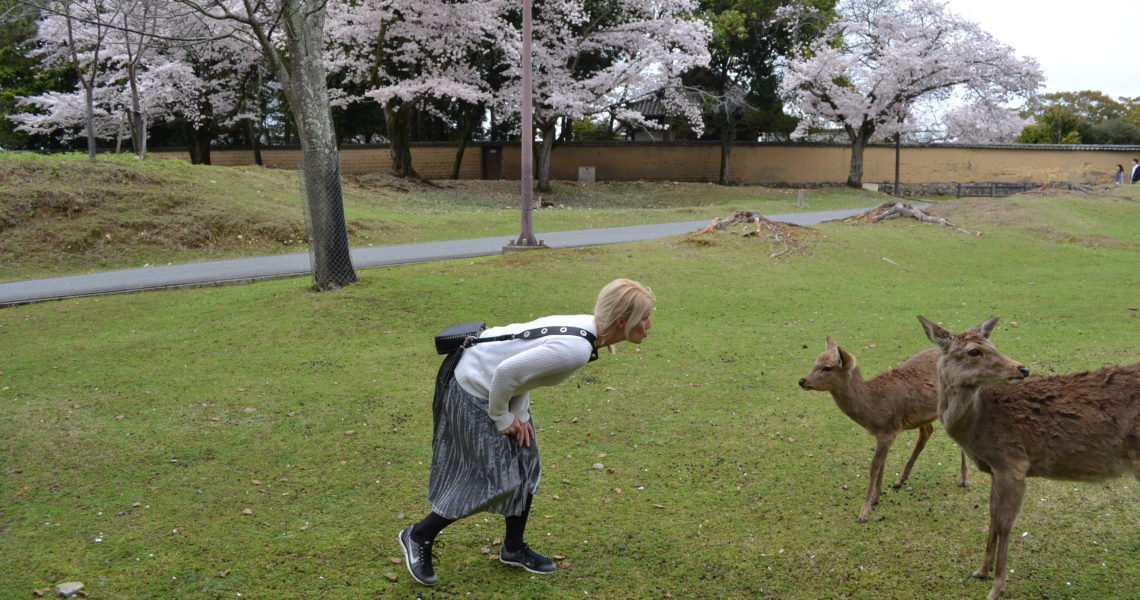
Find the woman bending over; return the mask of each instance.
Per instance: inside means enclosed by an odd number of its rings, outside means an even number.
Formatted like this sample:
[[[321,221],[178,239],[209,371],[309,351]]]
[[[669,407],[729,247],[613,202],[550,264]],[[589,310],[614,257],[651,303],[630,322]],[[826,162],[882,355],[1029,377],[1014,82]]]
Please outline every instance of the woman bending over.
[[[541,474],[536,432],[530,409],[530,390],[556,385],[597,356],[597,349],[624,341],[641,344],[651,327],[650,314],[655,298],[651,291],[634,280],[615,279],[600,291],[592,314],[546,316],[533,321],[486,329],[479,337],[519,334],[515,339],[474,344],[462,350],[452,372],[439,373],[433,405],[434,428],[428,499],[432,510],[424,519],[402,530],[398,537],[409,573],[420,583],[431,586],[439,582],[434,570],[432,548],[439,531],[457,520],[482,511],[504,515],[506,529],[499,561],[541,575],[558,569],[551,559],[531,549],[524,541],[525,529]]]

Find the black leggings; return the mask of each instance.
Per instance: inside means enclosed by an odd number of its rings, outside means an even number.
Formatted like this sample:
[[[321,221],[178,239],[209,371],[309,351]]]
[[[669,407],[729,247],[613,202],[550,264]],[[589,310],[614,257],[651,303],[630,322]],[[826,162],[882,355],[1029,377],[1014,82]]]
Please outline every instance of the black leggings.
[[[534,495],[528,495],[525,511],[521,515],[505,517],[506,529],[503,545],[506,550],[516,552],[522,548],[526,527]],[[432,512],[413,526],[412,533],[419,541],[424,542],[434,541],[435,537],[445,528],[455,521]]]

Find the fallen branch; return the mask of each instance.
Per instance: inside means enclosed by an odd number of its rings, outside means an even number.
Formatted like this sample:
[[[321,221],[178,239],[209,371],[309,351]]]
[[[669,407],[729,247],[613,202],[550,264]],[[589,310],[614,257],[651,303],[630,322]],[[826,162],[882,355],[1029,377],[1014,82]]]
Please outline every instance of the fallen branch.
[[[691,241],[697,236],[724,230],[733,225],[753,225],[750,229],[741,235],[745,237],[752,237],[761,236],[773,240],[774,246],[779,245],[782,249],[771,254],[768,258],[773,258],[790,252],[799,251],[800,245],[797,234],[805,229],[798,225],[792,223],[769,220],[756,210],[736,210],[731,216],[715,219],[707,226],[690,235],[685,241]]]
[[[968,234],[981,235],[981,232],[972,232],[950,223],[944,218],[929,214],[921,209],[902,202],[886,202],[878,206],[842,220],[849,221],[866,220],[873,223],[895,218],[910,217],[920,221],[939,224]]]

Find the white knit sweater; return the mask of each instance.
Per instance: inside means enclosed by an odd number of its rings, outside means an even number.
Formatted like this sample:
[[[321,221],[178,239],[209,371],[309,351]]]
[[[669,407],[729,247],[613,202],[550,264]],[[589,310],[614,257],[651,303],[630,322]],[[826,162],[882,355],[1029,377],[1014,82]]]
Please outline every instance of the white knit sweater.
[[[488,400],[488,414],[500,431],[510,427],[516,416],[525,423],[529,418],[529,390],[539,387],[556,385],[589,361],[593,348],[588,340],[576,335],[548,335],[544,337],[525,340],[520,339],[476,344],[464,350],[455,372],[455,378],[466,392]],[[550,326],[563,326],[583,328],[597,336],[594,316],[588,315],[547,316],[527,323],[519,323],[486,329],[480,337],[490,337]]]

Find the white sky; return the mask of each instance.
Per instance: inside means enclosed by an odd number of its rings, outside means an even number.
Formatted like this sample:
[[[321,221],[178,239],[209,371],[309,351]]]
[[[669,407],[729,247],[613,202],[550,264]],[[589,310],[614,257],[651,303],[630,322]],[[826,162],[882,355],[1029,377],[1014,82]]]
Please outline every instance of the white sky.
[[[1001,42],[1013,47],[1018,56],[1029,56],[1037,60],[1046,77],[1043,93],[1090,90],[1100,91],[1113,98],[1140,96],[1140,0],[946,0],[947,10],[975,22]]]

